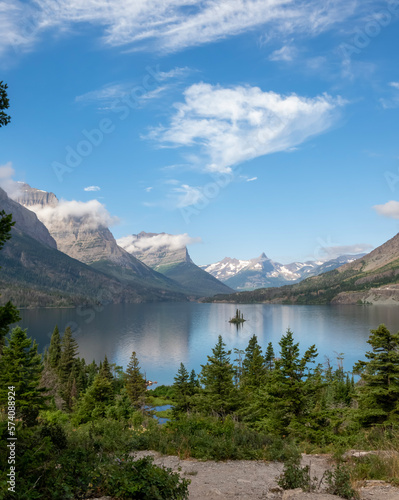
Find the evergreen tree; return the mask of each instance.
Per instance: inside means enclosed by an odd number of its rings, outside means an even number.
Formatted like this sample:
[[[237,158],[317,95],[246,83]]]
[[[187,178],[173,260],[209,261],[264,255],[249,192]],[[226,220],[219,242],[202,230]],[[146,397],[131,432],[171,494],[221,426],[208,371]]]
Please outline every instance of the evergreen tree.
[[[37,350],[37,343],[27,336],[26,330],[17,327],[12,330],[10,337],[6,341],[0,361],[0,403],[3,408],[7,405],[9,390],[15,391],[15,398],[17,418],[22,418],[24,424],[29,426],[34,425],[40,409],[44,408],[46,399],[43,395],[44,389],[39,387],[41,375],[43,368],[41,357]],[[15,389],[8,389],[13,386]]]
[[[175,398],[174,411],[176,414],[186,412],[188,411],[190,407],[189,398],[192,394],[190,384],[190,376],[188,372],[183,363],[180,363],[180,367],[177,374],[174,378],[174,382],[173,386],[175,394]]]
[[[111,366],[108,361],[107,357],[105,354],[104,360],[101,366],[99,373],[104,377],[111,381],[113,381],[113,376],[111,370]]]
[[[72,371],[73,366],[78,352],[78,345],[75,339],[74,339],[72,331],[70,327],[67,327],[62,338],[61,349],[60,363],[59,370],[62,383],[63,382],[67,382]]]
[[[208,363],[205,365],[201,365],[202,369],[200,376],[200,380],[204,387],[204,393],[203,402],[208,409],[222,415],[226,414],[234,405],[234,398],[235,394],[234,379],[235,371],[230,361],[231,350],[226,352],[226,344],[224,343],[221,335],[219,335],[217,344],[212,350],[213,356],[208,356]]]
[[[72,409],[73,400],[71,394],[73,379],[76,378],[76,369],[78,345],[73,336],[71,328],[67,327],[64,333],[61,344],[61,352],[58,372],[61,386],[60,395],[65,402],[66,408]]]
[[[253,335],[249,341],[247,348],[245,350],[245,357],[243,361],[243,385],[249,388],[255,388],[260,386],[264,380],[265,376],[265,363],[264,359],[262,355],[262,351],[257,339],[256,335]]]
[[[272,342],[269,342],[266,350],[265,357],[265,366],[267,371],[272,371],[274,367],[275,357],[275,355],[273,347]]]
[[[94,360],[89,364],[86,369],[87,375],[87,387],[88,387],[93,383],[95,378],[99,371],[99,368]]]
[[[192,369],[190,373],[189,384],[190,395],[191,395],[195,394],[200,386],[199,382],[194,369]]]
[[[78,402],[73,420],[77,423],[82,423],[105,417],[110,407],[115,402],[115,395],[111,381],[100,373],[95,376],[95,378],[92,385],[85,392]]]
[[[48,360],[50,367],[54,369],[58,369],[59,367],[61,356],[61,341],[58,327],[56,324],[50,341],[50,345],[48,353]]]
[[[315,405],[316,396],[321,390],[321,386],[318,368],[316,371],[318,376],[312,373],[309,363],[313,363],[318,354],[314,345],[309,348],[301,358],[299,351],[299,343],[294,343],[293,334],[289,329],[279,342],[281,349],[279,358],[275,360],[275,366],[269,377],[267,377],[265,386],[256,394],[256,399],[251,410],[251,416],[247,419],[259,421],[257,426],[263,430],[285,434],[290,430],[296,429],[302,432],[304,426],[309,420],[309,416]]]
[[[399,422],[399,333],[392,335],[383,323],[375,330],[371,330],[371,334],[367,342],[371,345],[373,351],[369,351],[365,354],[368,361],[359,361],[354,367],[354,372],[361,375],[362,384],[359,385],[357,390],[359,403],[359,418],[365,425],[378,424],[388,421]]]
[[[138,408],[142,406],[147,387],[146,382],[140,370],[139,362],[137,357],[135,351],[133,351],[126,371],[126,380],[125,385],[127,393],[131,401],[132,405]]]

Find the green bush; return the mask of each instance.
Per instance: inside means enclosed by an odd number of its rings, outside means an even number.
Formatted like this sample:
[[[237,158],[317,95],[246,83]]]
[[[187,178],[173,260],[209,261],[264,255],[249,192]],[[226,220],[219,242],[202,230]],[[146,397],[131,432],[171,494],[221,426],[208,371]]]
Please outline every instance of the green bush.
[[[145,457],[134,462],[132,457],[126,456],[122,459],[116,458],[114,461],[107,464],[102,468],[103,486],[106,492],[117,498],[129,500],[183,500],[188,499],[188,486],[190,481],[180,477],[178,473],[173,473],[171,469],[154,466],[152,457]]]
[[[161,499],[182,500],[187,498],[188,480],[180,480],[179,476],[171,471],[154,466],[149,458],[136,462],[129,454],[133,440],[131,431],[118,422],[105,419],[78,427],[65,429],[56,423],[45,422],[32,428],[17,427],[18,445],[17,464],[18,478],[16,495],[8,491],[7,476],[9,469],[7,462],[7,449],[0,447],[0,499],[5,500],[27,500],[46,499],[57,500],[82,499],[91,496],[111,495],[115,498],[152,500]],[[5,441],[7,434],[7,428],[4,422],[0,422],[0,438]]]
[[[358,499],[359,497],[358,493],[352,488],[351,481],[351,476],[348,467],[343,464],[339,464],[332,470],[328,470],[325,472],[324,477],[328,485],[327,492],[336,495],[349,500],[354,499]]]
[[[305,491],[312,491],[316,489],[317,483],[317,478],[312,479],[310,475],[310,467],[308,466],[300,467],[300,458],[292,458],[285,463],[283,473],[279,477],[277,481],[278,485],[285,490],[299,488],[301,488]]]

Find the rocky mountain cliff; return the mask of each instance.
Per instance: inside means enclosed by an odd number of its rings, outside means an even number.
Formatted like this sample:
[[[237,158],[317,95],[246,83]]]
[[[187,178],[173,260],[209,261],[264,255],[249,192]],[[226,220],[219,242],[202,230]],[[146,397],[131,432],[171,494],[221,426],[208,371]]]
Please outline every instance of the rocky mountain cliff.
[[[4,210],[7,214],[12,213],[15,224],[12,230],[12,235],[14,232],[23,233],[31,237],[46,246],[56,249],[57,245],[55,240],[50,234],[48,230],[39,220],[36,214],[24,208],[20,204],[9,198],[6,192],[0,188],[0,210]]]
[[[345,264],[338,268],[313,277],[308,278],[296,284],[283,286],[278,288],[264,288],[246,292],[242,292],[229,295],[220,295],[208,301],[215,301],[245,303],[252,303],[256,302],[271,303],[320,304],[325,304],[329,303],[338,304],[399,303],[399,242],[399,233],[391,239],[368,254],[351,263]]]
[[[143,231],[138,234],[131,236],[130,244],[124,243],[119,244],[138,259],[157,271],[162,272],[162,269],[181,263],[193,263],[190,257],[186,246],[183,246],[176,248],[170,245],[154,245],[152,241],[156,241],[158,236],[172,236],[165,233],[147,233]]]
[[[21,187],[21,193],[17,200],[27,208],[36,212],[48,229],[55,241],[59,250],[69,256],[93,267],[109,276],[122,282],[133,286],[137,285],[180,293],[180,299],[185,301],[185,295],[179,284],[156,272],[119,246],[111,232],[98,217],[89,210],[84,211],[79,203],[69,202],[61,203],[54,194],[39,190],[24,183]]]
[[[228,293],[233,290],[194,264],[189,254],[186,246],[177,244],[174,235],[170,235],[166,233],[152,233],[140,232],[138,235],[134,235],[118,240],[121,245],[133,255],[148,265],[153,269],[172,279],[177,282],[185,289],[188,294],[198,297],[203,296],[210,296],[220,293]]]
[[[26,207],[33,206],[37,205],[42,207],[46,206],[50,206],[54,207],[58,204],[58,200],[55,194],[51,192],[48,192],[34,188],[27,184],[22,182],[18,182],[18,193],[16,197],[15,196],[15,201]]]
[[[0,281],[1,295],[0,300],[2,304],[10,300],[19,307],[81,306],[103,303],[138,302],[160,300],[182,300],[182,294],[167,291],[149,286],[145,283],[126,284],[72,258],[57,250],[56,243],[45,226],[38,220],[37,215],[13,200],[0,188],[0,210],[4,210],[7,214],[11,213],[16,223],[12,230],[12,237],[4,246],[0,253]]]
[[[201,268],[219,279],[231,288],[238,290],[253,290],[259,288],[276,287],[294,283],[301,281],[311,276],[314,276],[336,268],[347,262],[352,262],[364,255],[346,255],[326,261],[318,261],[296,262],[284,265],[271,260],[263,253],[258,257],[253,259],[245,260],[232,259],[228,257],[219,262],[206,266],[201,266]]]

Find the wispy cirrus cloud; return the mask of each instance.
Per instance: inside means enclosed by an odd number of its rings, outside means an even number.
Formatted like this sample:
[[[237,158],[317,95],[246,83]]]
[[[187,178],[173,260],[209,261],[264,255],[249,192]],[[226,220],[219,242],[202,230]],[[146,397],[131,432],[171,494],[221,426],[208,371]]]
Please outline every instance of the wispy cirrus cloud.
[[[340,25],[344,22],[361,14],[365,8],[374,2],[367,0],[361,3],[354,0],[332,0],[326,3],[315,0],[231,0],[227,2],[219,0],[169,0],[127,0],[123,2],[115,0],[32,0],[28,4],[19,0],[4,0],[0,11],[2,15],[0,43],[3,48],[10,45],[21,46],[33,45],[41,34],[52,28],[57,28],[57,32],[73,32],[74,24],[85,23],[102,28],[102,38],[105,45],[122,47],[130,46],[136,49],[142,47],[171,52],[216,41],[262,27],[268,34],[268,39],[289,35],[294,33],[310,37]]]
[[[268,58],[272,61],[280,61],[289,62],[293,60],[297,56],[298,52],[296,48],[288,45],[285,45],[279,49],[274,51]]]
[[[101,190],[102,189],[98,186],[92,185],[93,186],[88,186],[84,188],[84,191],[87,192],[96,192]]]
[[[359,243],[359,244],[322,247],[321,252],[322,250],[323,260],[328,260],[336,258],[345,255],[358,254],[367,253],[371,251],[374,247],[372,245],[363,243]]]
[[[196,148],[203,159],[199,163],[204,164],[207,171],[214,172],[230,172],[233,165],[261,156],[276,152],[287,151],[312,137],[325,131],[333,125],[339,116],[339,110],[345,103],[340,97],[334,98],[326,94],[312,98],[304,97],[293,94],[286,96],[272,92],[262,91],[259,87],[239,86],[228,88],[201,83],[190,86],[184,91],[185,101],[174,105],[177,110],[170,120],[169,126],[163,126],[153,129],[148,136],[163,146]]]

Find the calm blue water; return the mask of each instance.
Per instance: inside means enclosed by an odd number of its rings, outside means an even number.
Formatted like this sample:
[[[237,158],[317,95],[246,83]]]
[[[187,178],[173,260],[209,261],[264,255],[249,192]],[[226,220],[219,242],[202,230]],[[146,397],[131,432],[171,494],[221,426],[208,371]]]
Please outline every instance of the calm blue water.
[[[154,304],[115,305],[85,309],[47,309],[22,311],[20,325],[28,330],[29,335],[37,340],[41,351],[49,345],[51,334],[56,323],[62,332],[67,326],[71,326],[80,349],[79,355],[90,362],[94,359],[99,362],[106,354],[110,362],[114,362],[126,368],[132,351],[136,351],[142,369],[148,378],[161,384],[171,384],[181,362],[190,370],[194,368],[198,372],[205,363],[220,333],[229,349],[245,349],[251,336],[255,333],[263,349],[272,341],[277,354],[279,340],[289,327],[294,333],[294,337],[303,351],[312,344],[316,344],[319,354],[318,362],[324,363],[327,355],[335,364],[337,354],[344,353],[344,368],[350,370],[355,362],[363,358],[369,346],[367,342],[369,331],[384,322],[393,332],[399,331],[399,306],[304,306],[282,305],[239,305],[247,320],[242,328],[229,324],[228,320],[234,315],[237,306],[230,304],[159,303]]]

